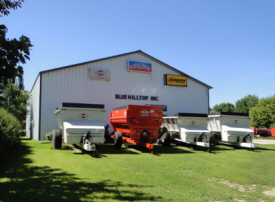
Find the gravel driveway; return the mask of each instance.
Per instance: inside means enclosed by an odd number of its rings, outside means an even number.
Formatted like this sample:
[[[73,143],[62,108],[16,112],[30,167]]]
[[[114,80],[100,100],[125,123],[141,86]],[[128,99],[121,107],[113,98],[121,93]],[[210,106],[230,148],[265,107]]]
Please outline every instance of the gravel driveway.
[[[253,138],[253,143],[262,144],[275,144],[275,140],[264,140],[260,139],[262,140],[254,139]]]

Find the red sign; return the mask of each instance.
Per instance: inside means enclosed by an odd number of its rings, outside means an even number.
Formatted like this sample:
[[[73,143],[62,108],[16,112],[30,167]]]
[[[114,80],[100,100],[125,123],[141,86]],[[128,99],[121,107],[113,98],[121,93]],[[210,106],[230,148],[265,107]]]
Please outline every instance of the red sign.
[[[104,76],[106,73],[102,70],[100,70],[96,72],[95,73],[100,76]]]
[[[82,119],[83,117],[83,119],[88,117],[88,115],[84,113],[83,113],[79,115]]]
[[[195,123],[195,121],[192,121],[191,124],[194,125]]]
[[[238,120],[234,120],[234,123],[237,124],[238,122]]]

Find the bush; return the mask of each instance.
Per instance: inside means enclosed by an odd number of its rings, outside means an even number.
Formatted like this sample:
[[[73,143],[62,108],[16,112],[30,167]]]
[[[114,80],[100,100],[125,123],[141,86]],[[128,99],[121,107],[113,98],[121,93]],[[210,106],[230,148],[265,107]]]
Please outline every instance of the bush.
[[[52,132],[48,132],[46,135],[46,139],[50,141],[52,141]]]
[[[13,116],[14,115],[8,113],[5,109],[1,108],[0,109],[0,157],[5,153],[17,146],[19,145],[20,141],[20,134],[22,126],[21,125],[17,118]]]

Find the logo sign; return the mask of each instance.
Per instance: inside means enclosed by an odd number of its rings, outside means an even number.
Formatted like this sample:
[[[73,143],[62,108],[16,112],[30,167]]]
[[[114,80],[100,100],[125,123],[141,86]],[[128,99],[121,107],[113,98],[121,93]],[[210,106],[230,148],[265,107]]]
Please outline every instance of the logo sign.
[[[234,120],[234,123],[237,124],[238,122],[238,120]]]
[[[149,116],[149,111],[145,110],[142,110],[141,112],[141,116]]]
[[[164,84],[167,85],[178,86],[187,87],[187,78],[186,76],[170,75],[165,74],[164,77],[165,75]]]
[[[97,75],[102,76],[106,75],[106,72],[102,70],[97,70],[99,71],[95,72]]]
[[[151,73],[152,71],[152,64],[148,63],[137,62],[133,61],[128,61],[128,71],[132,71],[141,72]]]
[[[194,125],[195,125],[195,121],[192,121],[191,124]]]
[[[83,113],[79,115],[82,119],[83,117],[83,119],[88,117],[88,115],[84,113]]]
[[[96,79],[94,80],[105,80],[107,81],[111,79],[111,72],[110,70],[102,69],[91,68],[89,69],[90,73],[90,79],[92,80]]]

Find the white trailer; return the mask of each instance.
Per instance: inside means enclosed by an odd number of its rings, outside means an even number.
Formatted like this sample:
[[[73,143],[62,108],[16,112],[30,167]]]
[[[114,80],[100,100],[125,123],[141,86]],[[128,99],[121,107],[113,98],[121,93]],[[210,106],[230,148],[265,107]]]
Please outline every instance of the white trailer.
[[[208,128],[211,132],[211,138],[215,144],[225,144],[234,146],[239,147],[252,148],[253,150],[256,146],[252,143],[253,139],[253,132],[250,128],[250,118],[248,114],[242,113],[220,112],[219,114],[213,115],[209,115]]]
[[[166,132],[166,128],[168,131],[172,139],[185,143],[209,148],[210,146],[210,132],[207,128],[208,119],[208,115],[206,114],[188,113],[179,113],[173,116],[165,116],[164,115],[159,137],[160,136],[162,135]],[[161,137],[160,140],[161,142]]]
[[[66,103],[62,103],[62,107],[58,108],[55,112],[56,119],[60,130],[54,130],[52,139],[54,148],[61,148],[62,142],[62,133],[63,135],[63,143],[69,143],[74,144],[83,143],[83,148],[88,151],[96,151],[96,144],[103,144],[105,141],[105,130],[104,123],[106,114],[106,110],[104,109],[104,105],[86,104]]]

